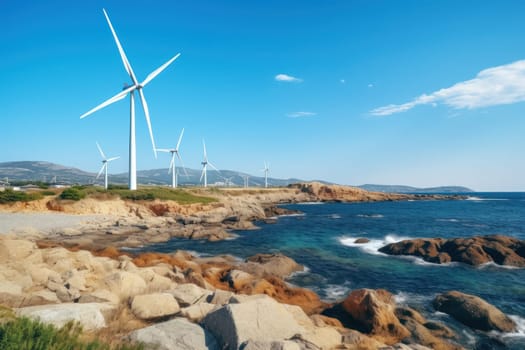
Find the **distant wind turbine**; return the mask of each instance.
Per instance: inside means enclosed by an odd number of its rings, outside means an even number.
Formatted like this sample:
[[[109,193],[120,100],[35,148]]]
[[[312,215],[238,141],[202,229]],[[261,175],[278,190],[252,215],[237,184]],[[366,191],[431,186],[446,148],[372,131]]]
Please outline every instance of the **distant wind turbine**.
[[[207,167],[208,165],[220,173],[220,172],[214,165],[209,162],[207,157],[206,146],[204,140],[203,141],[204,157],[202,162],[201,163],[203,167],[202,173],[201,174],[200,181],[202,181],[204,177],[204,187],[207,187]]]
[[[105,174],[104,187],[107,191],[108,185],[108,163],[112,161],[120,158],[120,156],[109,158],[106,157],[97,141],[96,143],[97,147],[102,158],[102,162],[103,164],[96,178],[97,181],[98,179],[104,170]]]
[[[179,57],[180,52],[168,61],[148,75],[145,80],[140,83],[137,79],[128,60],[120,42],[108,16],[104,8],[103,11],[117,46],[125,69],[129,75],[132,81],[132,85],[124,87],[123,91],[117,94],[81,116],[81,119],[107,106],[123,99],[129,94],[130,98],[130,125],[129,148],[129,190],[137,190],[136,150],[135,127],[135,111],[134,92],[138,90],[145,117],[147,123],[155,157],[157,157],[156,148],[150,119],[148,106],[144,95],[143,88],[152,80],[170,65],[173,61]]]
[[[180,135],[175,149],[157,149],[158,152],[162,152],[171,153],[171,159],[169,167],[168,174],[172,174],[172,188],[176,188],[177,186],[177,178],[178,172],[176,172],[175,160],[175,156],[179,159],[186,175],[187,175],[186,169],[185,168],[181,157],[179,152],[179,148],[184,132],[184,128],[183,128]]]
[[[266,163],[266,160],[264,163],[264,169],[260,170],[264,172],[265,180],[265,188],[269,187],[268,186],[268,173],[270,169],[269,168],[269,163]]]

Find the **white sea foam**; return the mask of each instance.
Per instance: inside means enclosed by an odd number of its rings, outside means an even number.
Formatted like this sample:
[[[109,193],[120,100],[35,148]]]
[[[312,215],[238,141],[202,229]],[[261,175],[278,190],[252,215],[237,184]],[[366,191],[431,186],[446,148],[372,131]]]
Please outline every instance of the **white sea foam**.
[[[450,219],[436,219],[436,221],[441,222],[459,222],[459,220],[457,219],[452,218]]]
[[[323,202],[304,202],[300,203],[297,203],[297,205],[322,205],[326,203]]]
[[[325,300],[331,302],[338,301],[346,297],[350,290],[351,290],[350,285],[352,284],[348,281],[345,281],[342,285],[338,284],[330,284],[326,285],[323,289],[323,291],[326,296]]]
[[[482,198],[475,196],[469,196],[464,200],[473,201],[506,201],[510,199],[504,198]]]
[[[513,270],[516,269],[521,269],[521,267],[506,265],[501,265],[491,261],[492,262],[488,262],[478,265],[477,268],[480,269],[492,268],[509,269]]]
[[[382,239],[370,239],[370,241],[366,243],[354,243],[360,237],[350,237],[346,236],[339,238],[340,243],[346,246],[358,248],[368,253],[378,255],[387,255],[378,251],[379,249],[388,244],[410,239],[410,237],[403,237],[392,234],[386,236]]]
[[[381,214],[357,214],[358,217],[367,218],[373,218],[375,219],[381,218],[385,217]]]
[[[525,318],[515,315],[509,315],[509,319],[510,317],[516,324],[517,328],[516,332],[509,333],[505,333],[504,332],[503,337],[525,337]]]
[[[426,295],[407,292],[399,292],[395,294],[394,295],[394,299],[397,304],[408,306],[406,305],[419,305],[428,303],[429,300],[432,299],[432,296]]]
[[[340,219],[341,217],[341,215],[337,214],[332,214],[329,216],[333,219]]]
[[[286,217],[301,217],[307,215],[304,213],[295,213],[291,214],[285,214],[277,216],[277,218]]]
[[[296,271],[291,273],[289,277],[289,278],[293,278],[294,276],[308,274],[311,270],[308,266],[304,265],[303,266],[303,270],[301,271]]]

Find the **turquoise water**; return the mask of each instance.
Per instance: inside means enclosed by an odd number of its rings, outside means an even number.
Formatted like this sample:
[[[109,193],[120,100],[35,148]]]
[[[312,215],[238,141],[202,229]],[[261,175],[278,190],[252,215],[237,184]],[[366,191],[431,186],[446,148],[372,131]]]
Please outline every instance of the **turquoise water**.
[[[240,235],[234,240],[215,242],[193,241],[176,239],[166,243],[149,246],[144,249],[165,252],[181,249],[191,250],[203,255],[230,254],[243,258],[257,253],[270,252],[280,252],[291,257],[308,268],[307,272],[295,275],[288,281],[293,284],[313,289],[325,300],[334,301],[345,297],[350,290],[360,288],[384,288],[395,294],[399,303],[410,305],[422,311],[428,318],[443,321],[460,333],[460,342],[468,348],[498,348],[502,343],[513,349],[525,349],[525,269],[511,269],[492,265],[473,267],[462,264],[436,265],[426,263],[418,259],[387,256],[377,252],[378,248],[388,243],[407,238],[426,237],[464,237],[497,233],[525,239],[525,193],[475,193],[468,200],[446,201],[416,201],[394,202],[305,204],[286,206],[301,211],[305,215],[280,217],[275,224],[258,223],[261,230],[236,232]],[[456,290],[480,296],[514,317],[520,324],[520,333],[509,335],[477,333],[463,327],[447,316],[434,311],[430,304],[436,294],[449,290]],[[365,237],[371,240],[367,245],[356,245],[352,243],[358,237]]]

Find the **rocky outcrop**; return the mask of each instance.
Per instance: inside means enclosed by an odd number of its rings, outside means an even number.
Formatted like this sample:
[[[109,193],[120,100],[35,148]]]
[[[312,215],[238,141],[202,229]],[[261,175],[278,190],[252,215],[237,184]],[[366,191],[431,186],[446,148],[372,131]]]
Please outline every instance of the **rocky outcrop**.
[[[380,290],[361,289],[352,291],[342,303],[342,307],[350,317],[352,322],[356,325],[356,329],[372,335],[376,339],[387,344],[394,344],[409,336],[409,332],[400,322],[395,313],[395,302],[392,294],[385,290],[379,289]]]
[[[135,342],[140,342],[159,350],[170,350],[174,349],[187,350],[217,350],[221,349],[218,345],[213,335],[198,325],[181,318],[176,318],[166,322],[160,323],[134,331],[127,336],[127,339]]]
[[[281,278],[289,277],[292,273],[304,270],[304,266],[300,265],[292,259],[281,254],[277,253],[278,254],[258,254],[247,258],[245,264],[240,265],[239,269],[249,273],[258,277],[263,277],[271,275]]]
[[[497,308],[478,297],[456,291],[451,291],[439,295],[433,300],[433,305],[436,310],[449,314],[460,322],[474,329],[485,331],[495,330],[503,332],[511,332],[516,330],[516,324],[507,316]]]
[[[499,235],[490,235],[466,238],[446,239],[436,238],[405,240],[400,242],[389,244],[379,249],[380,252],[391,255],[408,255],[420,257],[426,261],[434,263],[460,262],[472,265],[480,265],[486,263],[493,262],[500,265],[505,265],[519,267],[525,267],[525,241],[510,237]]]
[[[250,340],[255,341],[278,341],[288,339],[299,333],[304,332],[304,330],[295,320],[285,307],[271,299],[260,299],[249,302],[238,304],[229,304],[207,315],[202,322],[203,326],[213,334],[219,342],[222,347],[231,350],[236,350],[245,342]]]

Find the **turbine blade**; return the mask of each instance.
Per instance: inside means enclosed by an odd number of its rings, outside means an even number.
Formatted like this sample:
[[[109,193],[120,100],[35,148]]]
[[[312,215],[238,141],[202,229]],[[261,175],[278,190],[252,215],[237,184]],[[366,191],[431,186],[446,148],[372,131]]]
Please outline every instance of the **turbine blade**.
[[[146,120],[148,127],[149,133],[151,140],[155,158],[157,158],[157,153],[154,138],[150,119],[148,106],[142,89],[138,89],[145,115]]]
[[[107,159],[107,163],[108,162],[119,159],[120,157],[121,156],[118,156],[114,157]]]
[[[184,128],[183,128],[180,135],[175,149],[176,151],[177,153],[184,133]]]
[[[210,166],[218,172],[220,173],[220,170],[215,167],[212,163],[208,162],[207,164]]]
[[[97,176],[96,175],[96,180],[98,180],[98,179],[104,170],[105,166],[106,168],[107,163],[104,163],[101,168]]]
[[[120,92],[114,96],[99,105],[87,112],[81,116],[80,115],[80,119],[82,119],[95,112],[111,104],[121,100],[122,99],[127,95],[127,93],[136,88],[137,87],[133,86],[127,89]]]
[[[163,149],[157,148],[157,150],[156,148],[157,152],[163,152],[168,153],[172,151],[169,149]]]
[[[145,86],[153,79],[165,69],[174,61],[180,56],[180,53],[179,53],[173,57],[168,61],[158,68],[148,75],[145,80],[141,83],[141,86]]]
[[[104,8],[103,11],[110,28],[122,59],[124,66],[126,70],[130,76],[134,84],[134,85],[138,85],[138,82],[133,71],[124,51],[115,31],[110,20],[108,15],[105,10]]]
[[[207,162],[207,155],[205,143],[204,139],[203,138],[203,142],[204,156],[204,161]]]
[[[206,172],[206,168],[204,165],[202,172],[201,171],[201,176],[199,182],[202,182],[202,180],[204,176],[205,170]]]
[[[96,144],[100,154],[105,161],[106,157],[99,144],[98,143],[97,141]]]
[[[179,160],[181,164],[181,166],[183,169],[186,177],[188,177],[188,174],[183,162],[183,161],[178,151],[174,152],[176,153],[177,157]]]
[[[168,174],[171,174],[174,161],[174,157],[172,155],[169,167]]]

